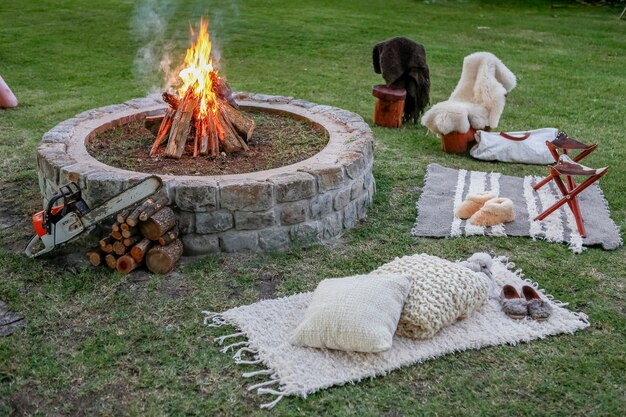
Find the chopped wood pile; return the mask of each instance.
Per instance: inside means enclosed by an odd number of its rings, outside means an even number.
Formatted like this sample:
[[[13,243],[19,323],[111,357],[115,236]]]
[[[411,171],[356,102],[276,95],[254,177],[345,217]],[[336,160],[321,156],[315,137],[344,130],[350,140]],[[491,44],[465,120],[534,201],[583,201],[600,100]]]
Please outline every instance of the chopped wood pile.
[[[150,156],[158,156],[161,145],[166,143],[162,156],[180,159],[184,152],[188,140],[193,139],[193,157],[198,155],[216,157],[222,152],[231,153],[249,150],[248,143],[256,126],[254,120],[243,114],[238,108],[237,104],[231,98],[232,93],[226,83],[219,79],[215,81],[218,87],[211,100],[203,105],[192,89],[188,89],[182,98],[167,92],[163,93],[163,99],[169,106],[164,116],[150,116],[145,119],[144,124],[156,137],[151,148]]]
[[[178,237],[178,230],[176,216],[172,209],[167,207],[168,201],[166,196],[159,198],[149,198],[134,208],[118,214],[109,236],[99,241],[99,246],[88,251],[87,256],[91,264],[95,266],[105,264],[111,269],[126,274],[144,264],[150,272],[163,274],[171,271],[182,255],[183,249],[182,243]]]

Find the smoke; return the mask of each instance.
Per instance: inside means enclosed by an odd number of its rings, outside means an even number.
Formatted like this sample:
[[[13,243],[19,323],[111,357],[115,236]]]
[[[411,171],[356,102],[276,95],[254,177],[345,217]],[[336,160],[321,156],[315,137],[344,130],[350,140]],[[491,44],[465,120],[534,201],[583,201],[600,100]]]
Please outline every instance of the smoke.
[[[177,46],[166,37],[167,25],[179,6],[176,1],[160,0],[143,0],[137,4],[133,13],[130,24],[133,35],[140,45],[134,60],[134,74],[140,83],[148,87],[148,92],[156,92],[168,88],[176,82],[176,77],[173,69],[174,63],[173,54]]]
[[[221,68],[221,47],[223,38],[229,32],[236,30],[236,23],[240,12],[236,1],[228,0],[212,0],[200,2],[201,4],[190,6],[186,4],[184,9],[178,14],[184,16],[173,21],[174,14],[178,11],[180,0],[139,0],[135,8],[130,23],[132,34],[140,45],[134,60],[134,74],[138,81],[147,88],[149,93],[163,91],[179,84],[178,74],[189,42],[179,43],[175,39],[189,39],[189,24],[191,24],[195,33],[199,28],[200,17],[208,18],[214,64],[217,68]],[[170,21],[174,27],[168,32]]]

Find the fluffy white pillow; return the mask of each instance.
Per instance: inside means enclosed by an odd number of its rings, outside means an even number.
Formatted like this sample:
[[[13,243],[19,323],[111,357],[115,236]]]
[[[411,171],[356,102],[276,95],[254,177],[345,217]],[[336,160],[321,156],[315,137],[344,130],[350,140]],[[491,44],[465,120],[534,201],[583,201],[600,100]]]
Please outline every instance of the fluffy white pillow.
[[[426,339],[431,337],[442,328],[453,323],[457,320],[468,316],[484,304],[488,297],[489,287],[489,280],[484,274],[475,272],[462,266],[441,258],[425,254],[419,254],[395,259],[372,272],[372,274],[405,274],[411,276],[412,286],[403,308],[397,330],[397,335],[417,339]]]
[[[411,287],[411,281],[407,276],[391,274],[379,274],[377,275],[362,275],[343,278],[323,280],[318,286],[307,309],[303,320],[294,331],[290,341],[293,345],[362,352],[378,352],[387,350],[391,347],[393,338],[406,297]]]

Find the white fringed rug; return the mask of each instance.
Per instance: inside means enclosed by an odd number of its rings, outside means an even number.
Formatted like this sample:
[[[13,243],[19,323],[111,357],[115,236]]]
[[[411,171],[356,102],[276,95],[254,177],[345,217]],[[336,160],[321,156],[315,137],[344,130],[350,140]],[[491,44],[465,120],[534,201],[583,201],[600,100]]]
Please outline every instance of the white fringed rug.
[[[294,395],[304,397],[324,388],[350,383],[385,374],[402,366],[418,364],[452,352],[506,344],[513,345],[562,333],[573,333],[589,325],[586,315],[569,311],[560,303],[545,295],[536,282],[524,279],[521,270],[513,271],[514,265],[503,258],[497,258],[493,264],[492,271],[494,282],[488,302],[470,317],[441,330],[432,339],[420,341],[396,337],[390,350],[380,353],[359,353],[291,346],[288,341],[291,333],[300,322],[312,296],[311,291],[273,300],[266,300],[228,310],[222,313],[205,312],[205,324],[211,327],[235,326],[239,332],[214,339],[219,345],[228,344],[220,351],[233,354],[234,363],[243,365],[243,378],[256,378],[247,389],[262,394],[275,395],[273,401],[261,405],[261,408],[271,408],[285,396]],[[505,284],[510,284],[520,290],[523,285],[532,285],[552,303],[554,310],[548,321],[538,322],[530,319],[512,320],[502,312],[499,300],[500,289]],[[258,370],[262,363],[264,369]]]

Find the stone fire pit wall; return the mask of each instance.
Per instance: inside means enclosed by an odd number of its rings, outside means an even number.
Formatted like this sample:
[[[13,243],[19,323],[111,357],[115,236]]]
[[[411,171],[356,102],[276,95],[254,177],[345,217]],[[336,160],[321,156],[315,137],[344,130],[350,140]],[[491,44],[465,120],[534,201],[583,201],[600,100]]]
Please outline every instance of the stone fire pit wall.
[[[335,238],[364,218],[375,191],[375,183],[372,173],[374,140],[371,130],[359,115],[337,108],[286,97],[241,93],[236,98],[241,108],[278,113],[309,121],[328,131],[329,142],[321,152],[302,162],[279,168],[251,173],[216,176],[185,176],[159,175],[163,180],[164,188],[179,218],[179,224],[186,255],[196,255],[221,251],[228,252],[282,250],[294,243],[305,245]],[[91,208],[98,205],[149,174],[114,168],[94,159],[85,149],[85,142],[96,133],[152,115],[164,113],[166,106],[157,95],[87,111],[61,123],[45,134],[37,151],[39,183],[44,203],[64,184],[70,181],[77,181],[83,190],[83,196]]]

